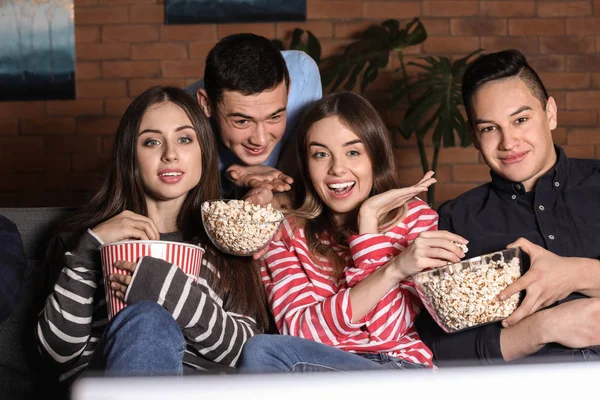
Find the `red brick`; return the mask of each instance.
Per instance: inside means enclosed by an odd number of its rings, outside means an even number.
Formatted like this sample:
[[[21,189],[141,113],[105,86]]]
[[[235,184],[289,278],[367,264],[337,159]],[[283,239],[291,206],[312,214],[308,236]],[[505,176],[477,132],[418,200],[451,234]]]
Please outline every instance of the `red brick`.
[[[587,159],[594,158],[595,150],[594,146],[588,145],[565,145],[567,146],[562,146],[566,153],[568,157],[573,158],[582,158]]]
[[[484,35],[489,36],[502,35],[506,35],[507,31],[507,23],[506,19],[480,18],[475,19],[471,18],[463,18],[459,19],[452,19],[450,22],[451,35],[456,36],[480,36]]]
[[[78,172],[100,172],[105,170],[108,164],[110,156],[106,154],[100,154],[98,155],[73,155],[73,171]]]
[[[563,36],[566,32],[566,21],[563,19],[513,19],[509,21],[509,27],[508,31],[510,35],[515,36]]]
[[[0,182],[0,190],[6,189],[18,191],[22,190],[26,190],[32,188],[44,188],[45,186],[46,177],[44,173],[35,172],[31,173],[15,173],[12,175],[12,179],[4,177],[5,178],[4,182]]]
[[[47,102],[46,109],[47,116],[64,117],[87,116],[95,116],[103,114],[103,102],[99,99],[79,99],[75,100],[53,101]]]
[[[115,140],[115,135],[111,135],[113,136],[106,136],[102,137],[102,153],[110,155],[112,152]]]
[[[96,98],[119,97],[126,97],[127,91],[126,81],[120,80],[111,81],[107,80],[101,81],[87,81],[77,82],[77,98]]]
[[[105,107],[105,114],[108,116],[116,116],[121,117],[129,106],[133,99],[126,98],[122,99],[108,99],[104,101]]]
[[[159,37],[159,31],[157,26],[149,25],[116,25],[112,26],[104,26],[102,32],[102,42],[150,42],[157,41]]]
[[[34,102],[24,101],[22,102],[0,102],[0,118],[28,118],[34,115],[40,115],[40,116],[45,114],[45,101],[36,101]]]
[[[571,130],[568,134],[568,145],[581,145],[600,144],[600,131],[596,128],[588,129],[584,129],[580,128]]]
[[[74,190],[96,190],[101,180],[103,175],[99,173],[87,172],[81,172],[77,173],[70,173],[66,180],[64,174],[56,173],[47,174],[44,187],[48,189],[61,190],[69,189]]]
[[[530,17],[535,16],[535,2],[513,1],[480,1],[480,16],[495,17]]]
[[[590,87],[591,78],[589,73],[570,73],[562,72],[558,73],[544,72],[538,72],[547,89],[584,89]]]
[[[519,50],[526,54],[533,53],[537,53],[539,48],[538,39],[534,37],[481,37],[481,47],[488,53],[514,48]]]
[[[400,184],[403,186],[408,186],[413,185],[423,178],[424,173],[421,166],[416,166],[414,167],[404,167],[398,168],[398,173]],[[438,182],[442,182],[446,183],[451,181],[451,166],[447,165],[439,165],[436,171],[435,176]],[[424,193],[422,198],[427,197]],[[416,147],[414,150],[417,151]]]
[[[143,3],[152,4],[156,4],[158,0],[103,0],[101,1],[105,4],[111,5],[126,4],[139,4]]]
[[[540,37],[540,53],[549,53],[572,54],[593,53],[595,52],[596,44],[595,38],[590,36],[574,36],[570,37],[564,36],[566,37]]]
[[[120,120],[120,118],[114,117],[96,117],[92,118],[77,118],[77,133],[83,135],[111,135],[116,133]]]
[[[110,60],[129,59],[130,55],[130,45],[127,43],[90,43],[88,44],[82,44],[76,45],[77,60]]]
[[[77,205],[74,204],[73,195],[73,190],[48,190],[45,188],[36,188],[34,189],[29,189],[23,190],[18,193],[19,200],[18,207],[78,207],[84,205],[84,203]]]
[[[537,2],[537,15],[541,17],[557,17],[566,16],[570,17],[583,16],[589,16],[593,14],[589,0],[584,1],[568,0],[570,1],[559,2],[543,1]]]
[[[321,57],[323,58],[338,54],[342,54],[344,50],[353,40],[349,39],[324,39],[320,41],[321,45]]]
[[[200,59],[205,60],[213,46],[213,43],[197,42],[189,43],[188,51],[190,59]],[[204,69],[203,62],[199,68]]]
[[[600,54],[586,54],[584,55],[571,55],[567,56],[567,71],[574,72],[600,72]]]
[[[213,43],[217,41],[217,32],[216,25],[202,24],[197,24],[193,25],[160,25],[160,40],[164,42],[171,42],[182,41],[186,42],[191,41],[201,41]]]
[[[151,43],[149,44],[131,44],[131,50],[132,54],[131,58],[134,60],[154,60],[187,59],[187,49],[185,44],[165,43]]]
[[[19,122],[17,118],[13,118],[7,119],[9,118],[7,118],[0,119],[0,136],[17,135],[19,130]]]
[[[434,17],[457,17],[476,16],[478,13],[478,1],[462,0],[460,1],[423,1],[422,4],[423,16]]]
[[[558,113],[558,121],[561,126],[596,126],[598,122],[598,110],[594,109],[590,109],[590,110],[572,111],[563,110]]]
[[[567,34],[572,35],[600,34],[600,18],[568,18],[566,24],[567,30]]]
[[[18,197],[16,192],[13,191],[9,193],[0,193],[0,207],[22,207],[22,206],[18,201]]]
[[[41,136],[2,136],[0,139],[0,158],[10,155],[35,155],[42,156],[44,152],[44,143]],[[60,140],[61,136],[46,137],[53,140]]]
[[[91,136],[72,135],[68,136],[63,136],[43,137],[43,149],[46,154],[98,154],[101,150],[101,138],[98,136]]]
[[[76,80],[84,80],[97,79],[101,77],[101,66],[99,62],[76,62]]]
[[[558,110],[563,110],[567,109],[566,104],[567,104],[566,99],[566,95],[565,91],[563,91],[556,89],[552,89],[554,90],[548,90],[548,92],[549,96],[553,97],[556,103]]]
[[[407,167],[420,167],[421,165],[419,153],[416,147],[410,146],[412,147],[400,148],[393,148],[394,156],[397,165],[400,170]],[[428,159],[431,160],[433,152],[431,148],[429,148],[426,150],[428,154]]]
[[[427,31],[428,36],[442,36],[450,34],[450,21],[445,18],[421,18],[421,21]]]
[[[457,183],[435,183],[436,199],[436,204],[438,205],[445,201],[454,199],[464,193],[478,186],[477,184],[465,183],[455,184]],[[491,179],[487,179],[488,182]]]
[[[134,4],[129,6],[129,23],[157,23],[164,24],[164,6],[162,5]]]
[[[203,65],[196,60],[182,60],[180,61],[165,61],[161,62],[162,69],[162,73],[163,77],[168,78],[192,78],[192,77],[200,79],[203,75]]]
[[[554,143],[558,145],[563,145],[567,143],[567,129],[565,128],[555,128],[552,132],[552,138]],[[561,116],[564,112],[565,111],[561,111],[560,113],[559,111],[559,120],[562,126]]]
[[[314,21],[298,22],[280,22],[276,24],[276,37],[281,39],[286,38],[290,38],[292,33],[295,28],[311,31],[318,39],[333,37],[333,24],[331,21],[321,20],[312,20]]]
[[[217,25],[217,37],[220,39],[233,34],[242,33],[253,33],[260,36],[263,36],[270,39],[275,37],[275,23],[252,23],[250,24],[223,24]]]
[[[76,26],[75,29],[75,37],[76,43],[91,43],[100,42],[101,38],[100,27],[98,26]]]
[[[391,2],[387,1],[371,1],[362,3],[363,11],[363,18],[378,19],[387,19],[391,16],[396,19],[407,18],[411,18],[420,16],[421,7],[420,6],[420,2],[416,1]]]
[[[472,146],[464,148],[463,147],[445,148],[440,149],[439,158],[439,164],[445,164],[443,163],[454,164],[477,163],[479,151]]]
[[[363,32],[368,28],[375,25],[380,25],[380,21],[368,20],[360,20],[358,21],[339,21],[335,22],[334,29],[334,37],[342,39],[355,38]]]
[[[75,14],[75,25],[97,25],[120,24],[128,22],[128,13],[127,6],[110,6],[108,7],[78,8]]]
[[[98,0],[74,0],[73,3],[74,3],[74,7],[78,9],[81,7],[86,7],[95,6],[98,4]]]
[[[593,74],[592,75],[592,87],[600,89],[600,73],[595,73]]]
[[[45,154],[41,159],[39,155],[34,154],[20,155],[8,154],[0,159],[0,167],[3,171],[10,170],[14,172],[35,172],[56,171],[69,172],[71,169],[71,159],[70,155],[64,154]]]
[[[483,164],[470,164],[458,165],[452,165],[452,181],[457,183],[462,182],[471,182],[478,183],[485,182],[490,180],[490,169],[487,165]]]
[[[161,73],[159,61],[125,61],[111,62],[110,61],[102,63],[103,78],[120,78],[143,77],[149,78],[158,77]]]
[[[564,55],[553,55],[545,54],[547,55],[533,56],[527,56],[527,60],[534,70],[539,73],[544,72],[559,72],[565,70],[565,64],[566,64]]]
[[[20,128],[21,134],[32,134],[36,135],[45,134],[56,134],[60,135],[71,134],[75,133],[75,121],[73,118],[61,117],[39,117],[35,117],[21,120]]]
[[[591,90],[587,91],[583,91],[571,92],[567,93],[567,109],[595,109],[599,108],[600,102],[600,90]]]
[[[362,7],[358,4],[351,4],[350,2],[342,1],[318,0],[307,0],[307,20],[321,19],[344,18],[362,18]]]
[[[151,87],[159,85],[162,86],[173,86],[182,88],[186,86],[184,79],[174,78],[169,79],[165,78],[161,79],[133,79],[129,81],[129,97],[135,97]]]
[[[479,38],[475,36],[454,36],[452,37],[430,37],[424,42],[423,46],[426,53],[436,54],[460,53],[463,54],[467,54],[473,51],[479,47]]]
[[[596,16],[600,16],[600,0],[593,0],[593,15]]]

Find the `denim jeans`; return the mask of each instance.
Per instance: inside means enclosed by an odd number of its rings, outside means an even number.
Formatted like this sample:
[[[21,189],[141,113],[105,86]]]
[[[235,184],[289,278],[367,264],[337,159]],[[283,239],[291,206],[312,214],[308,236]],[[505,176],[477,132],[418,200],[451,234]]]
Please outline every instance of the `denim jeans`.
[[[295,372],[334,371],[348,371],[396,369],[417,368],[423,368],[418,364],[414,364],[394,357],[390,357],[383,353],[352,353],[310,340],[286,335],[257,335],[245,343],[238,365],[239,372],[246,373]]]
[[[109,376],[146,376],[169,375],[183,375],[182,361],[186,343],[180,328],[169,312],[161,306],[153,302],[145,301],[127,306],[110,321],[95,351],[89,366],[89,375],[99,372]]]

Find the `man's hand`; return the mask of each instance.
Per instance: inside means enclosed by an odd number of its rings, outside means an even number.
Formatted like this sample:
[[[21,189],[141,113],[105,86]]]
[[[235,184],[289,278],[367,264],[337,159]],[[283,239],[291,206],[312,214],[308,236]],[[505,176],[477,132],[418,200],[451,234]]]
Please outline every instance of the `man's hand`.
[[[547,314],[548,323],[545,324],[549,333],[548,342],[554,342],[559,343],[570,348],[581,348],[600,345],[600,299],[596,298],[590,298],[586,299],[578,299],[561,304],[551,309],[542,311]]]
[[[249,190],[244,196],[243,199],[254,204],[259,205],[266,205],[272,203],[274,195],[270,189],[262,188],[257,188]]]
[[[233,164],[227,170],[229,178],[237,187],[262,188],[268,189],[274,192],[282,192],[289,191],[293,182],[293,178],[274,168],[264,165],[244,166]]]
[[[526,289],[526,295],[520,306],[506,319],[501,323],[505,327],[513,325],[542,308],[549,306],[571,294],[575,288],[575,281],[577,272],[576,259],[558,256],[547,250],[523,238],[520,238],[516,241],[508,245],[509,248],[518,246],[530,256],[531,264],[527,273],[498,294],[499,299],[504,300],[521,291]]]

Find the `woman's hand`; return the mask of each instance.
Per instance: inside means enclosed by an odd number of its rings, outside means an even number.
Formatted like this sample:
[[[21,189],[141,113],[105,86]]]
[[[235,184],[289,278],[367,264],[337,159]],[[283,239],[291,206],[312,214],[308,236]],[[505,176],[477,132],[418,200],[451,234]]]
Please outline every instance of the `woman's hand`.
[[[128,211],[123,212],[93,228],[92,232],[97,236],[105,243],[111,243],[128,239],[151,240],[159,240],[160,237],[158,229],[155,224],[150,218]]]
[[[132,276],[136,268],[136,263],[129,262],[122,260],[115,262],[115,267],[122,270],[129,272],[130,274],[113,273],[109,275],[110,286],[114,293],[117,298],[124,301],[127,289],[132,280]]]
[[[437,182],[433,177],[434,172],[428,171],[418,183],[410,187],[395,189],[370,197],[362,204],[359,211],[358,220],[359,234],[370,233],[378,233],[378,226],[380,217],[397,208],[401,207],[409,201],[423,191],[427,191],[429,186]]]
[[[403,280],[426,269],[441,267],[449,263],[459,262],[465,255],[459,247],[453,242],[467,244],[467,240],[460,236],[447,231],[424,231],[401,253],[392,260],[388,266],[394,274],[396,280]]]

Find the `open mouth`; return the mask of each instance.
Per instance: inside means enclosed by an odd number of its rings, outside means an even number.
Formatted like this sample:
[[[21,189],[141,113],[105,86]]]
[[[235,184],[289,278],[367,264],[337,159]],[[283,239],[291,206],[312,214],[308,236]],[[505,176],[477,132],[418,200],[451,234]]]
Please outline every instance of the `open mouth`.
[[[258,148],[252,148],[244,146],[247,152],[253,155],[259,155],[263,153],[264,153],[267,148],[267,146],[265,146]]]
[[[356,183],[357,182],[346,182],[342,183],[329,184],[326,186],[330,189],[329,190],[338,195],[342,195],[347,193],[351,191],[354,187]]]
[[[158,175],[161,177],[177,177],[182,175],[184,173],[180,172],[165,172],[167,173],[162,173]]]

